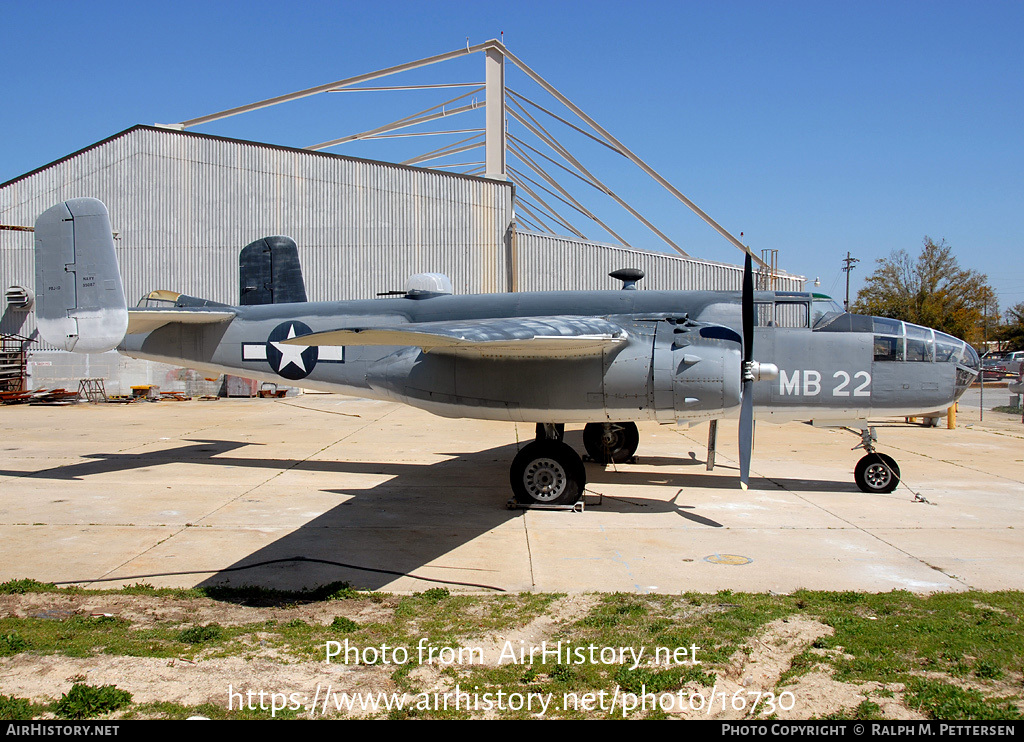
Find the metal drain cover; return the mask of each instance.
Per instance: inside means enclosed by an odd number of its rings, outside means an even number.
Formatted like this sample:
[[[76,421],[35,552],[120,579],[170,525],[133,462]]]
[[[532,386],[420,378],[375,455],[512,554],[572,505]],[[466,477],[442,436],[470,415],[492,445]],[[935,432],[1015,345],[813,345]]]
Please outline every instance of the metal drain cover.
[[[753,562],[752,558],[740,555],[728,554],[715,554],[704,557],[704,561],[715,564],[731,565],[736,566],[749,564]]]

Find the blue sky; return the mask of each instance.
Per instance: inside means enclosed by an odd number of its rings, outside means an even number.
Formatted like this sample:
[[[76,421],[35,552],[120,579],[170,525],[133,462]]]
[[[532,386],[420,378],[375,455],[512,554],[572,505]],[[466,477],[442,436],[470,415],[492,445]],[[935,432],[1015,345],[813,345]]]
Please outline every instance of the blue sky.
[[[948,241],[962,265],[987,274],[1004,307],[1024,301],[1024,65],[1019,47],[1024,28],[1024,2],[557,2],[480,3],[476,2],[60,2],[0,0],[0,92],[0,183],[138,123],[174,122],[446,51],[503,35],[506,45],[723,225],[756,250],[777,247],[781,268],[821,280],[821,290],[842,298],[841,258],[849,251],[862,261],[853,272],[855,290],[879,258],[901,248],[916,254],[925,236]],[[301,147],[391,120],[396,93],[328,95],[199,127],[194,130]],[[631,198],[649,218],[693,255],[738,263],[738,251],[623,159],[594,153],[595,175]],[[482,79],[482,59],[477,56],[393,82]],[[663,250],[663,244],[628,216],[609,208],[609,221],[637,246]],[[405,115],[440,101],[435,94],[414,93],[397,113]],[[331,152],[395,160],[389,150],[364,146]],[[527,80],[510,70],[509,85],[527,90]]]

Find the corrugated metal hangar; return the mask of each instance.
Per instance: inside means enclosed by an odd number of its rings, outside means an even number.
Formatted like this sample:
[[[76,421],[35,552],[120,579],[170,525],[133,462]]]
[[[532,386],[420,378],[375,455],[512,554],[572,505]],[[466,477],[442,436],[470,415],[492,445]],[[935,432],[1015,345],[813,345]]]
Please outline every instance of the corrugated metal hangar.
[[[606,274],[622,267],[641,267],[647,275],[642,289],[739,289],[742,270],[736,266],[527,230],[517,223],[517,185],[514,178],[483,177],[222,137],[171,128],[138,125],[0,186],[0,243],[0,281],[6,287],[34,288],[33,233],[9,227],[31,226],[40,213],[62,200],[84,196],[99,198],[109,206],[128,301],[162,288],[232,304],[239,302],[238,253],[243,246],[268,235],[290,235],[297,243],[310,301],[363,298],[404,287],[406,277],[419,272],[442,272],[451,278],[456,294],[559,289],[612,289],[618,284]],[[189,375],[114,356],[74,358],[34,342],[28,345],[28,388],[75,383],[79,377],[107,377],[109,392],[122,392],[135,383],[159,383],[163,389],[188,389]],[[34,338],[34,317],[16,289],[8,291],[0,322],[0,334]],[[804,278],[775,271],[774,288],[801,291]]]

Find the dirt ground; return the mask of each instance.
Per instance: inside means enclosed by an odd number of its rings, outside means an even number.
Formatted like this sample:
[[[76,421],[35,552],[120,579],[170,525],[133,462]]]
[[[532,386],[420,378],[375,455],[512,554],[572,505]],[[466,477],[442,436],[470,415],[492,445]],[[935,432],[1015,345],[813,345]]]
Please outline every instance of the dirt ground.
[[[175,659],[101,655],[85,658],[25,653],[0,659],[0,693],[41,703],[55,700],[77,682],[99,685],[112,684],[131,693],[134,704],[172,702],[188,706],[208,703],[227,708],[231,691],[243,695],[246,689],[302,696],[304,709],[329,685],[334,693],[401,693],[392,677],[394,667],[336,664],[319,661],[297,661],[262,643],[246,647],[246,657]],[[832,678],[825,663],[782,687],[777,684],[794,659],[819,638],[832,632],[828,626],[800,615],[772,622],[733,656],[727,668],[716,667],[717,684],[712,688],[687,685],[691,693],[751,696],[758,691],[770,692],[791,707],[775,710],[779,719],[803,719],[826,716],[852,710],[868,697],[880,706],[882,716],[891,719],[924,718],[901,704],[902,685],[840,683]],[[179,600],[152,596],[31,594],[0,596],[0,616],[60,619],[74,615],[113,615],[130,621],[139,629],[169,622],[193,625],[215,622],[225,626],[300,619],[311,624],[329,624],[340,615],[361,623],[388,619],[391,606],[364,601],[330,601],[280,608],[248,607],[200,599]],[[562,627],[585,616],[599,599],[592,595],[573,595],[557,600],[546,613],[519,629],[478,638],[486,664],[497,665],[501,647],[508,641],[535,644],[555,636]],[[453,690],[453,677],[430,665],[422,665],[410,672],[410,679],[418,689],[442,693]],[[735,710],[728,705],[708,711],[676,710],[671,714],[685,718],[750,719],[749,710]],[[299,716],[320,716],[320,709]]]

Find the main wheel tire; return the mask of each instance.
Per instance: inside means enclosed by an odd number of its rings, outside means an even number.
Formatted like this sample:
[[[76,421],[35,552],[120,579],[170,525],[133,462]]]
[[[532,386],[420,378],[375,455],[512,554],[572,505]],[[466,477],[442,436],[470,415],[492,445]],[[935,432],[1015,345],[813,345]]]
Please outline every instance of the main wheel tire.
[[[515,457],[510,467],[510,481],[515,500],[520,503],[530,505],[573,505],[583,496],[586,483],[585,467],[579,455],[568,445],[559,441],[541,440],[526,445]]]
[[[894,459],[884,454],[876,453],[869,453],[860,459],[855,468],[855,481],[861,490],[868,493],[891,493],[898,486],[900,479],[900,470]]]
[[[594,461],[602,464],[615,463],[624,463],[630,460],[636,452],[639,442],[639,434],[636,424],[632,422],[622,422],[618,423],[590,423],[585,426],[583,434],[584,445],[589,455]]]

